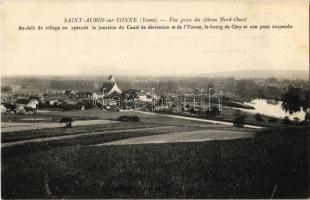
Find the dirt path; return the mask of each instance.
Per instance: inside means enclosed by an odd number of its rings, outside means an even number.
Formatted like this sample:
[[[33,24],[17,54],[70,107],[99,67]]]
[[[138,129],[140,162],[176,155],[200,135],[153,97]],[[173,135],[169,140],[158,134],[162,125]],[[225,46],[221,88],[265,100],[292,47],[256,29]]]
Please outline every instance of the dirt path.
[[[171,133],[158,135],[138,137],[139,138],[133,138],[116,141],[100,144],[94,146],[107,145],[123,145],[138,144],[165,143],[188,142],[196,142],[216,140],[229,140],[252,137],[255,133],[251,132],[231,131],[223,130],[200,130],[196,131],[188,131]]]
[[[131,132],[156,130],[163,129],[174,128],[174,126],[159,126],[161,127],[142,128],[133,129],[119,130],[107,131],[101,132],[85,133],[72,135],[58,136],[42,138],[31,139],[13,142],[3,143],[1,144],[1,148],[9,147],[13,146],[26,144],[29,143],[36,143],[53,141],[60,140],[71,139],[86,136],[95,136],[105,134],[114,133]]]

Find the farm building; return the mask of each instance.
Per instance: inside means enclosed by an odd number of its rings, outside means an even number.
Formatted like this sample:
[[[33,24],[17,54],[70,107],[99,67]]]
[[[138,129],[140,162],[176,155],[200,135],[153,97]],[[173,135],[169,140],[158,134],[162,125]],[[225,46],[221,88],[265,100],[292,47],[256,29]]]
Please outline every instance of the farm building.
[[[33,95],[29,97],[30,100],[34,99],[38,101],[39,102],[43,102],[44,101],[44,97],[42,96],[37,95]]]
[[[154,94],[153,95],[149,92],[139,91],[141,92],[136,92],[136,100],[142,101],[145,102],[152,102],[154,100],[159,100],[160,98],[160,97]]]
[[[142,91],[138,92],[136,92],[137,96],[136,99],[144,102],[152,102],[152,98],[150,93],[145,93]]]
[[[24,107],[23,105],[19,105],[15,108],[15,112],[18,114],[26,114],[27,112]]]
[[[56,105],[60,104],[59,100],[51,100],[47,102],[49,103],[47,104],[52,105]]]
[[[98,95],[94,92],[91,97],[91,99],[98,99],[99,95]]]
[[[3,105],[1,105],[1,113],[5,113],[7,110],[7,108]]]
[[[38,104],[40,104],[38,103],[40,102],[35,99],[31,99],[26,105],[25,107],[29,108],[36,109]]]
[[[73,100],[69,99],[65,99],[62,101],[66,104],[70,105],[74,105],[78,104],[78,101]]]
[[[44,100],[47,104],[52,105],[58,104],[62,101],[68,98],[65,94],[47,94],[44,96]]]
[[[89,98],[94,94],[91,92],[87,91],[85,92],[80,92],[76,93],[75,97],[76,96],[78,98]]]

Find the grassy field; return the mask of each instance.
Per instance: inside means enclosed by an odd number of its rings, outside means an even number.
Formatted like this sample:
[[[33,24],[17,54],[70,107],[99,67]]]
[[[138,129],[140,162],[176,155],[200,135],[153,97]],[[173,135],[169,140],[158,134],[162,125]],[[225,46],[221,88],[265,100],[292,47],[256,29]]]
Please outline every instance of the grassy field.
[[[59,111],[55,111],[55,113],[58,113],[58,115],[56,114],[52,114],[53,112],[42,113],[38,113],[34,115],[29,115],[13,114],[9,114],[5,113],[4,115],[2,112],[1,117],[1,121],[4,122],[48,122],[59,122],[62,117],[62,114],[60,113],[65,113],[67,112]],[[72,120],[86,120],[99,119],[94,115],[84,116],[80,114],[81,115],[72,115],[70,116],[74,119]]]
[[[47,117],[48,116],[52,118],[59,118],[65,116],[75,118],[82,116],[85,118],[92,118],[101,119],[114,120],[123,115],[138,116],[141,120],[143,122],[162,124],[171,125],[184,125],[184,121],[181,121],[177,119],[173,119],[168,117],[158,117],[154,115],[148,115],[132,111],[120,112],[105,112],[97,110],[86,110],[82,111],[78,110],[76,111],[69,111],[63,112],[59,111],[53,112],[48,113]],[[201,117],[204,118],[222,121],[232,122],[233,118],[233,114],[236,110],[228,107],[224,107],[222,112],[218,115],[215,116]],[[245,123],[255,125],[262,126],[266,126],[277,125],[268,122],[269,117],[262,115],[263,122],[254,120],[254,115],[255,114],[251,113],[241,112],[247,116]],[[195,118],[195,115],[191,116]],[[199,124],[205,124],[203,122]],[[189,126],[189,123],[185,124]],[[278,124],[280,121],[278,119]]]
[[[119,117],[124,115],[131,116],[138,116],[143,123],[149,123],[163,125],[163,124],[168,125],[184,125],[184,120],[173,119],[168,117],[160,117],[152,115],[148,115],[132,111],[120,112],[104,112],[99,110],[95,110],[91,109],[92,110],[88,110],[80,111],[82,110],[66,111],[56,111],[45,113],[40,113],[36,115],[12,115],[6,114],[2,116],[2,122],[38,122],[38,121],[30,119],[34,119],[32,118],[45,119],[39,121],[42,122],[59,122],[62,117],[69,117],[74,120],[85,120],[98,119],[111,120],[115,120]],[[201,124],[205,124],[204,122],[187,122],[186,125],[190,125],[194,123],[194,125]],[[30,120],[25,121],[28,117]]]
[[[20,155],[45,150],[51,149],[55,147],[66,146],[76,146],[98,144],[114,141],[138,137],[149,136],[158,135],[177,132],[201,130],[202,126],[169,126],[139,122],[122,122],[118,123],[106,124],[101,125],[83,126],[68,128],[59,128],[49,129],[31,130],[14,132],[2,133],[2,145],[3,143],[2,152],[8,152],[8,155]],[[77,136],[73,138],[45,141],[33,144],[32,139],[45,139],[58,136],[60,137],[65,136]],[[217,125],[210,125],[209,129],[222,130],[229,130],[230,127]],[[17,145],[6,147],[3,145],[19,142],[23,143],[26,139],[30,141],[22,145]],[[251,131],[248,129],[232,128],[232,130],[240,132],[241,131]]]
[[[130,129],[135,128],[143,128],[154,127],[156,126],[152,124],[142,123],[129,123],[124,122],[120,123],[116,123],[104,124],[85,126],[79,126],[68,128],[63,127],[59,128],[47,129],[41,129],[29,130],[13,132],[5,132],[1,134],[1,141],[4,142],[10,142],[23,140],[37,138],[42,138],[55,136],[70,135],[85,133],[97,132],[101,131],[122,130]]]
[[[27,130],[20,131],[4,132],[1,135],[1,142],[11,142],[37,138],[41,138],[57,136],[68,135],[72,135],[84,133],[100,132],[117,130],[121,130],[141,128],[157,127],[164,126],[174,126],[179,128],[175,130],[181,131],[194,130],[208,129],[225,130],[244,131],[248,131],[252,132],[253,130],[245,128],[238,128],[229,126],[217,125],[204,122],[193,121],[182,119],[177,119],[169,117],[154,115],[149,115],[141,113],[133,112],[102,112],[94,110],[88,110],[86,111],[80,111],[58,112],[52,112],[47,115],[42,114],[39,118],[56,119],[65,116],[70,117],[74,119],[78,119],[82,114],[85,119],[93,118],[106,120],[107,119],[115,121],[119,116],[125,115],[134,116],[138,116],[141,121],[132,123],[128,122],[111,123],[87,126],[77,126],[69,128],[61,127],[56,128]],[[20,121],[23,118],[19,117]],[[19,122],[14,123],[19,125]]]
[[[59,122],[62,117],[70,117],[74,120],[86,120],[97,119],[114,120],[123,115],[138,116],[143,122],[148,123],[153,123],[171,125],[182,125],[183,122],[180,123],[180,120],[178,120],[166,117],[158,117],[132,111],[120,112],[105,112],[98,110],[91,109],[82,111],[81,110],[67,111],[55,111],[44,113],[39,113],[35,115],[12,115],[6,114],[2,116],[2,122]],[[232,122],[233,118],[233,114],[236,110],[232,108],[228,107],[224,107],[219,115],[211,116],[199,116],[191,115],[194,117],[204,118],[222,121]],[[269,117],[262,115],[263,121],[256,121],[253,113],[241,112],[246,115],[245,123],[248,124],[262,126],[273,126],[279,124],[281,120],[277,120],[277,123],[272,123],[268,122]]]
[[[86,146],[80,145],[45,148],[35,151],[30,151],[21,155],[15,147],[2,150],[2,198],[271,198],[304,198],[309,197],[309,128],[279,128],[263,130],[252,139],[246,139],[227,141],[218,141],[195,143],[111,146]],[[36,148],[34,144],[26,149]]]
[[[82,116],[87,118],[91,117],[95,117],[99,119],[106,119],[111,120],[116,119],[120,116],[125,115],[134,116],[134,115],[144,119],[145,118],[150,117],[143,114],[141,114],[129,111],[125,112],[110,112],[92,109],[88,109],[90,110],[86,110],[82,111],[81,110],[65,111],[61,111],[49,112],[48,115],[51,116],[56,117],[60,116],[77,117]]]

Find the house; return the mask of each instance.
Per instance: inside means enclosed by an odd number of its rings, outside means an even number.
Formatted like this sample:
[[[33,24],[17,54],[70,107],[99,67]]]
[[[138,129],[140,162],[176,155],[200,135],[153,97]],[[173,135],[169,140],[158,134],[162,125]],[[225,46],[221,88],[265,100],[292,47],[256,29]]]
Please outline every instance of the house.
[[[122,91],[122,95],[123,99],[128,100],[133,100],[137,97],[137,93],[140,92],[141,92],[141,90],[133,89],[129,89]]]
[[[91,96],[91,99],[98,99],[99,98],[99,94],[98,96],[94,91]]]
[[[72,90],[69,94],[69,96],[72,95],[70,96],[75,96],[77,92]]]
[[[63,94],[67,95],[68,97],[72,91],[70,90],[64,90]]]
[[[76,93],[75,97],[76,96],[78,98],[89,98],[94,94],[91,92],[87,91],[85,92],[80,92]]]
[[[44,101],[44,97],[42,96],[37,95],[33,95],[29,97],[29,100],[33,100],[32,99],[39,101],[37,102],[43,102]]]
[[[5,113],[7,110],[7,108],[3,105],[1,105],[1,113]]]
[[[48,95],[44,95],[44,102],[45,100],[46,104],[51,105],[57,105],[61,103],[61,101],[64,101],[62,100],[69,98],[64,94],[46,94]]]
[[[136,95],[136,100],[139,100],[145,102],[152,102],[152,98],[150,94],[149,93],[145,93],[142,91],[138,92],[136,92],[137,96]]]
[[[94,102],[92,101],[95,101],[91,98],[82,98],[84,99],[80,99],[79,102],[80,105],[84,106],[84,109],[87,109],[94,108],[94,104],[93,106]]]
[[[153,96],[152,94],[148,92],[146,93],[142,91],[138,92],[136,92],[137,98],[136,96],[136,100],[139,100],[145,102],[153,102],[153,100],[158,100],[156,101],[160,100],[160,97],[154,94]]]
[[[73,100],[69,99],[65,99],[63,100],[64,104],[73,105],[79,104],[78,103],[78,101]]]
[[[47,104],[52,105],[58,105],[60,103],[59,100],[51,100],[47,102],[49,103]]]
[[[27,108],[29,108],[36,109],[38,104],[39,104],[39,101],[35,99],[31,99],[25,106]]]
[[[14,111],[16,112],[14,113],[21,114],[26,114],[27,112],[24,107],[24,106],[20,104],[20,105],[17,106]]]

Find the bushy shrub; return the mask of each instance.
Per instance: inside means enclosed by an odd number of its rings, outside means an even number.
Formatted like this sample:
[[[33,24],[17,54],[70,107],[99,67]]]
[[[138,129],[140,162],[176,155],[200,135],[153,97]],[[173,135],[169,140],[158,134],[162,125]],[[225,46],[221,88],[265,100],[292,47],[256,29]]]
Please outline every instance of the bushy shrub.
[[[80,105],[76,104],[70,104],[65,103],[61,104],[58,106],[57,107],[61,108],[66,111],[77,110],[81,109],[80,108]]]
[[[291,125],[292,123],[288,116],[287,116],[283,118],[282,123],[284,125]]]
[[[220,114],[220,111],[218,107],[216,106],[212,106],[211,109],[206,110],[204,114],[207,116],[214,116]]]
[[[278,119],[274,117],[270,117],[268,120],[268,122],[273,123],[277,123]]]
[[[172,109],[166,108],[161,108],[159,109],[155,109],[154,112],[163,113],[170,114],[174,113]]]
[[[191,114],[195,114],[196,112],[194,108],[191,108],[190,111]]]
[[[264,122],[264,119],[263,119],[261,114],[259,113],[258,113],[254,115],[255,120],[257,121]]]
[[[66,128],[72,127],[72,125],[73,119],[69,117],[63,117],[60,121],[60,123],[66,123],[66,127],[65,125]]]
[[[212,115],[216,115],[220,114],[220,111],[218,107],[216,106],[212,106],[211,109],[211,113]]]
[[[297,123],[298,124],[300,120],[298,117],[294,117],[294,123]]]
[[[240,110],[237,110],[234,114],[233,122],[234,126],[239,127],[243,127],[245,122],[245,120],[247,116],[243,114],[242,114]]]
[[[140,120],[141,119],[137,116],[121,116],[117,118],[117,121],[132,122],[139,122]]]

